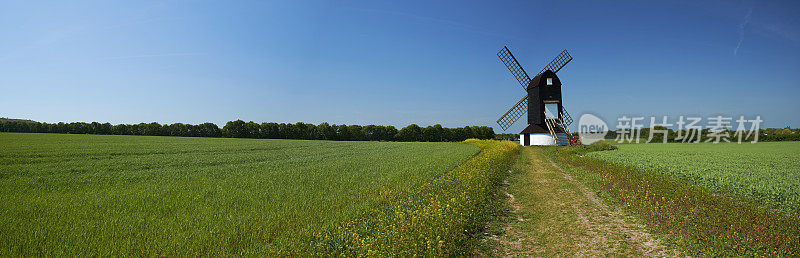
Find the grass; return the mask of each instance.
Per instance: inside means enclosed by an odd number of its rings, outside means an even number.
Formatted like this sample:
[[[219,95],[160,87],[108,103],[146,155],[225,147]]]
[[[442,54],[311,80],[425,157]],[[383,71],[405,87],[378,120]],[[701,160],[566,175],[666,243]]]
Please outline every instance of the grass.
[[[502,217],[504,197],[498,195],[504,179],[508,176],[507,170],[516,158],[519,147],[515,142],[487,140],[466,140],[468,144],[479,146],[482,150],[480,154],[468,160],[451,171],[425,184],[413,194],[382,207],[372,210],[369,215],[345,224],[326,232],[320,233],[310,249],[319,255],[352,256],[364,255],[371,256],[462,256],[471,255],[481,246],[479,239],[487,224]]]
[[[568,148],[559,148],[551,154],[563,163],[573,166],[582,179],[592,181],[589,185],[595,186],[611,199],[639,215],[659,232],[668,236],[672,244],[681,248],[691,255],[756,256],[800,256],[800,214],[781,211],[723,191],[712,190],[680,177],[653,171],[647,168],[625,165],[591,157],[593,151],[607,150],[616,148],[605,144],[597,146],[587,146]],[[621,149],[630,145],[620,145]],[[679,159],[670,161],[680,163]],[[685,144],[689,146],[699,146],[692,144]],[[616,153],[612,150],[608,155]]]
[[[433,201],[408,211],[429,207],[425,212],[452,203],[438,196],[456,198],[461,196],[441,186],[452,186],[456,190],[465,190],[463,183],[487,179],[486,175],[473,171],[474,178],[460,183],[444,183],[440,180],[465,180],[471,177],[457,173],[449,177],[446,173],[478,152],[480,144],[445,143],[347,142],[202,138],[0,133],[0,256],[55,255],[105,256],[110,255],[165,256],[208,254],[266,254],[295,250],[322,230],[358,220],[380,208],[394,205],[398,199],[420,196],[433,197]],[[491,190],[481,188],[480,192],[469,192],[475,198]],[[460,205],[459,212],[477,208]],[[489,169],[473,162],[470,168]],[[477,200],[464,205],[482,203]]]
[[[512,169],[513,174],[509,182],[508,192],[514,197],[517,206],[516,218],[512,217],[509,222],[512,230],[507,232],[505,250],[515,256],[539,256],[547,254],[561,256],[577,255],[580,251],[592,248],[594,246],[580,246],[581,238],[585,236],[587,228],[579,223],[580,219],[578,214],[570,208],[587,205],[577,186],[569,182],[551,165],[544,154],[549,149],[545,147],[527,147],[522,150],[519,158]]]
[[[618,256],[641,256],[645,254],[633,246],[642,244],[633,241],[619,221],[614,221],[620,217],[612,214],[600,204],[595,203],[584,195],[581,184],[568,180],[558,168],[551,165],[548,155],[555,148],[547,147],[527,147],[522,149],[518,159],[512,169],[513,173],[509,180],[508,192],[513,198],[513,213],[508,217],[506,230],[500,238],[501,246],[500,254],[510,256],[540,256],[544,255],[567,256],[599,256],[611,254]]]
[[[695,184],[711,190],[722,191],[738,197],[746,198],[764,205],[777,207],[784,210],[793,210],[800,209],[800,162],[800,142],[767,142],[755,144],[743,144],[727,143],[713,144],[709,143],[691,144],[631,144],[619,145],[619,150],[607,152],[592,152],[588,156],[630,166],[639,169],[658,172],[670,176],[690,181]]]

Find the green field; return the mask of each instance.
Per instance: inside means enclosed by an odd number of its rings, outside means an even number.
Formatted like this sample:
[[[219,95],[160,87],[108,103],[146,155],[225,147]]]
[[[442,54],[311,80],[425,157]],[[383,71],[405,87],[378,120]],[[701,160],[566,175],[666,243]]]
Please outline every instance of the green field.
[[[399,196],[403,196],[461,163],[480,150],[477,146],[460,143],[339,142],[321,141],[81,135],[0,133],[0,256],[32,254],[131,255],[168,255],[222,253],[269,253],[298,241],[308,234],[358,217],[366,211]]]
[[[648,171],[654,171],[684,179],[709,189],[727,192],[739,197],[743,197],[766,205],[788,210],[800,209],[800,142],[763,142],[755,144],[722,143],[718,144],[705,143],[695,144],[620,144],[618,150],[588,153],[588,157],[594,157]]]

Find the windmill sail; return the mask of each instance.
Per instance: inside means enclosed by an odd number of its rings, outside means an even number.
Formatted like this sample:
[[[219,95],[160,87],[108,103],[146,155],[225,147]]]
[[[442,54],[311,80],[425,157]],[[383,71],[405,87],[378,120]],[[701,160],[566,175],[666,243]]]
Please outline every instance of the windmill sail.
[[[565,49],[557,56],[546,66],[538,73],[540,74],[546,70],[550,70],[556,73],[561,70],[564,66],[572,60],[572,56],[568,53],[566,49]]]
[[[499,119],[498,118],[497,122],[501,127],[505,131],[506,130],[521,117],[527,113],[528,109],[528,97],[527,95],[519,101]]]
[[[573,119],[572,119],[570,114],[567,112],[566,108],[562,106],[562,111],[561,115],[564,123],[565,123],[566,126],[570,126],[573,122]]]
[[[512,74],[526,91],[531,81],[531,79],[518,62],[508,48],[505,46],[496,54],[507,67]],[[528,97],[527,95],[519,101],[509,110],[496,121],[501,127],[505,131],[521,117],[528,113]],[[558,72],[568,63],[573,59],[566,48],[538,73],[537,76],[547,70]],[[565,113],[567,118],[564,124],[568,127],[572,122],[572,120],[568,113]]]
[[[505,46],[497,54],[501,60],[507,67],[512,74],[518,81],[524,89],[527,89],[529,83],[531,79],[530,78],[515,58],[508,48]]]

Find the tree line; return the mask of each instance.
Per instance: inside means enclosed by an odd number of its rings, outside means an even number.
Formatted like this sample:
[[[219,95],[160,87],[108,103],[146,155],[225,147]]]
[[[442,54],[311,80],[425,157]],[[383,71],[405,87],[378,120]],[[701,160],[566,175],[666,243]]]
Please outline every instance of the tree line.
[[[493,139],[495,135],[492,127],[484,126],[470,126],[455,128],[445,128],[438,124],[424,127],[414,124],[409,125],[399,130],[392,126],[370,125],[363,126],[357,125],[341,125],[322,123],[317,125],[299,122],[294,124],[288,123],[265,123],[245,122],[241,120],[227,122],[222,129],[223,137],[244,138],[287,139],[327,140],[362,141],[422,141],[431,142],[462,141],[470,138],[487,139]]]
[[[370,125],[363,126],[357,125],[341,125],[322,123],[317,125],[306,123],[264,123],[246,122],[239,120],[227,122],[224,127],[220,128],[214,123],[205,123],[196,125],[179,123],[161,125],[157,123],[121,124],[115,125],[97,122],[47,123],[31,121],[7,120],[0,120],[0,132],[49,133],[81,134],[126,135],[201,137],[257,138],[264,139],[295,139],[318,140],[363,141],[422,141],[431,142],[462,141],[470,138],[487,139],[493,139],[495,135],[493,128],[486,126],[470,126],[455,128],[445,128],[438,124],[424,127],[413,124],[407,126],[399,130],[392,126]]]

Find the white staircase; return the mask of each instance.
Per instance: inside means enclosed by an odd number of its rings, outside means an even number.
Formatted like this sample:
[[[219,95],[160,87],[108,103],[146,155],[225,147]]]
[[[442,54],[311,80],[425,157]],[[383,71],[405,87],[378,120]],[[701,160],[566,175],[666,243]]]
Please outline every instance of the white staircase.
[[[569,135],[566,133],[560,132],[562,133],[557,133],[556,141],[556,145],[563,146],[569,145]]]
[[[570,137],[571,132],[569,131],[568,127],[572,122],[571,117],[566,113],[562,112],[561,117],[568,121],[565,121],[559,118],[553,118],[545,119],[546,124],[548,128],[549,133],[555,140],[555,145],[566,146],[571,144]],[[545,112],[545,118],[547,115]]]

